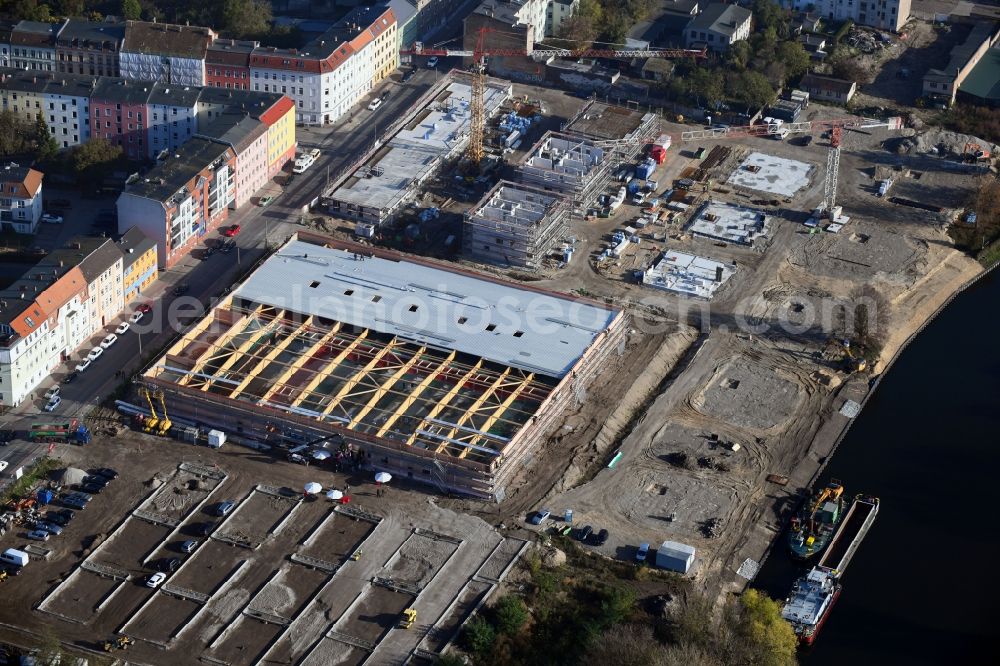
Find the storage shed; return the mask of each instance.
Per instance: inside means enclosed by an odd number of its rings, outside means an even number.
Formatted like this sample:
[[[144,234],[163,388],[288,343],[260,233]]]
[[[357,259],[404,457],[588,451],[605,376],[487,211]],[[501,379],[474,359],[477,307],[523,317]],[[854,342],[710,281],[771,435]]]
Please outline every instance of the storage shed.
[[[664,541],[657,551],[656,556],[656,564],[658,567],[686,574],[689,570],[694,561],[696,550],[693,546],[671,541]]]

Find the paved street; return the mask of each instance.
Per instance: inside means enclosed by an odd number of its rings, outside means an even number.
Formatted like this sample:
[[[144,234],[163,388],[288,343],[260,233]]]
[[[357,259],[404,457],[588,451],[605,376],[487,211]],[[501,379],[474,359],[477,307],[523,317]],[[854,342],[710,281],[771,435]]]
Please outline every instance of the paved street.
[[[323,154],[305,174],[293,176],[283,188],[272,183],[267,190],[280,192],[266,209],[250,204],[231,215],[227,224],[241,224],[242,231],[235,239],[238,250],[201,259],[199,249],[176,267],[160,273],[159,280],[116,319],[99,332],[34,392],[37,397],[0,418],[0,428],[17,430],[21,436],[0,449],[0,460],[8,461],[12,471],[44,451],[45,446],[33,444],[23,438],[31,424],[79,416],[109,396],[126,377],[139,370],[144,361],[178,334],[177,325],[185,326],[198,319],[214,297],[224,294],[239,273],[263,255],[266,240],[272,247],[293,232],[305,207],[318,197],[327,184],[327,176],[334,177],[372,147],[375,137],[416,103],[452,63],[442,62],[437,71],[425,68],[421,58],[420,67],[406,84],[400,84],[402,70],[380,85],[356,107],[352,115],[331,127],[297,127],[298,149],[320,148]],[[50,196],[70,199],[74,205],[66,211],[64,225],[42,225],[33,243],[47,250],[64,245],[72,237],[93,231],[91,225],[99,211],[115,208],[115,197],[84,199],[72,191],[55,191]],[[84,355],[131,315],[138,303],[149,303],[154,310],[123,336],[71,384],[61,383]],[[53,414],[44,413],[43,393],[55,383],[61,386],[62,403]],[[386,96],[379,110],[367,111],[367,104],[377,96]],[[189,290],[182,296],[173,295],[177,284],[186,284]],[[205,236],[208,243],[215,243],[218,233]],[[21,273],[28,264],[7,267]],[[290,164],[283,177],[290,175]]]

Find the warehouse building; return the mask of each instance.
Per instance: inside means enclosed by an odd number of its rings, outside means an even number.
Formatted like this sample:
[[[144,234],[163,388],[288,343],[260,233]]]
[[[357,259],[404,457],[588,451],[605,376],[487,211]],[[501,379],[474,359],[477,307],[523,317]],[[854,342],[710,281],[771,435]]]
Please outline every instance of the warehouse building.
[[[528,464],[566,406],[582,399],[588,384],[612,354],[620,353],[628,327],[625,313],[598,302],[507,282],[425,260],[303,232],[293,237],[145,370],[141,381],[147,388],[163,390],[173,422],[222,429],[235,439],[284,446],[338,436],[362,452],[368,468],[484,499],[502,499],[514,472]]]
[[[565,231],[569,210],[559,195],[501,180],[465,216],[463,231],[463,253],[466,258],[500,266],[537,269]]]

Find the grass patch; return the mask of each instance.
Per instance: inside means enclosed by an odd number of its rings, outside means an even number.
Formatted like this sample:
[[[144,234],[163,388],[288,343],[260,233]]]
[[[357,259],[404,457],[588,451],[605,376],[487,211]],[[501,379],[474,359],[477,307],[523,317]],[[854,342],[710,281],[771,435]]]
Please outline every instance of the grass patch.
[[[13,499],[22,497],[28,494],[37,482],[49,474],[48,473],[59,466],[59,461],[48,457],[43,457],[20,478],[16,482],[9,486],[0,498],[0,502],[5,503]]]
[[[1000,261],[1000,241],[996,241],[981,251],[977,257],[978,261],[986,268],[991,268]]]

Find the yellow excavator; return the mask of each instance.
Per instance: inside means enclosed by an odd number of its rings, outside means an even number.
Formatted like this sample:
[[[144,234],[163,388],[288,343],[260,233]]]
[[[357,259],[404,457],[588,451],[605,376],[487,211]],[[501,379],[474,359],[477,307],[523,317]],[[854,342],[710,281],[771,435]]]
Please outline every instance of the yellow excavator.
[[[852,348],[849,340],[843,340],[832,338],[828,341],[827,346],[834,346],[840,351],[841,355],[840,361],[844,371],[850,374],[864,372],[867,370],[867,360],[860,356],[856,355]]]
[[[168,417],[163,391],[158,389],[155,393],[160,402],[162,413],[162,417],[159,421],[158,433],[166,436],[172,426],[172,423]]]
[[[155,411],[152,392],[148,388],[144,388],[144,393],[149,405],[151,415],[144,423],[144,431],[148,433],[152,433],[156,431],[159,423],[159,419]]]
[[[417,616],[417,611],[412,608],[408,608],[403,611],[399,621],[399,628],[408,629],[415,623]]]
[[[123,635],[111,640],[105,641],[103,648],[105,652],[111,652],[116,649],[125,650],[133,644],[135,640],[125,635]]]

